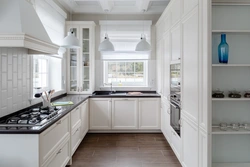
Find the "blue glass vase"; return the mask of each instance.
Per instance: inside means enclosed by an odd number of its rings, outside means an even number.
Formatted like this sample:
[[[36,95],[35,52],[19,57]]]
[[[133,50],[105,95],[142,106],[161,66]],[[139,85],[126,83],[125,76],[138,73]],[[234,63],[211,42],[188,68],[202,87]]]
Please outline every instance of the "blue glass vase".
[[[227,65],[228,61],[229,47],[229,46],[226,41],[226,34],[221,34],[221,42],[218,47],[218,51],[219,63],[226,63]]]

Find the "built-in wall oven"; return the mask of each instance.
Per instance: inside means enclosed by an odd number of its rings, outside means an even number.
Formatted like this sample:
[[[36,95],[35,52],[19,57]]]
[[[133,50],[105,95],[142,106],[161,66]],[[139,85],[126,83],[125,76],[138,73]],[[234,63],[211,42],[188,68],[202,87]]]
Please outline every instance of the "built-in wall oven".
[[[175,131],[180,137],[180,125],[181,107],[181,65],[179,64],[171,64],[170,67],[170,124]]]

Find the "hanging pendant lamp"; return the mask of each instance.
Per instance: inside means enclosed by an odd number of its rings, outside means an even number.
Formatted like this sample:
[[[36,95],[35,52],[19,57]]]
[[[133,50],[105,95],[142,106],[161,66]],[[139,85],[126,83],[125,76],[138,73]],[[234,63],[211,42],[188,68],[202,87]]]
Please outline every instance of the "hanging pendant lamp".
[[[143,18],[143,33],[141,35],[141,40],[137,45],[135,51],[141,51],[146,52],[151,51],[151,45],[146,41],[146,37],[144,33],[144,16]],[[144,8],[143,13],[146,11]]]
[[[98,49],[100,52],[107,51],[114,51],[114,47],[112,43],[110,42],[107,32],[107,24],[106,26],[106,31],[104,39],[105,40],[101,42]],[[107,14],[108,10],[105,10],[106,14],[106,22],[107,20]]]
[[[63,39],[62,46],[60,47],[69,48],[80,48],[80,46],[79,39],[76,38],[72,29],[68,32],[67,36]]]

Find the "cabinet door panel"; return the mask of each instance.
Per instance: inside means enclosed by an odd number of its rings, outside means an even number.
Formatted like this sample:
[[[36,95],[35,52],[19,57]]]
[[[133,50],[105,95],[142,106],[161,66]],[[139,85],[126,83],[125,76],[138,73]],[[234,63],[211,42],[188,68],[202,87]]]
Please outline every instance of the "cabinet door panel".
[[[182,97],[182,109],[185,114],[186,115],[191,119],[198,124],[198,120],[199,88],[199,53],[199,44],[198,39],[199,41],[198,20],[198,8],[196,8],[196,10],[189,15],[186,20],[183,21],[183,67],[182,74],[183,72]],[[192,96],[192,98],[189,97]]]
[[[109,98],[98,98],[94,99],[90,99],[90,129],[111,129],[111,99]]]
[[[198,167],[198,142],[199,144],[198,137],[198,127],[184,118],[182,118],[182,125],[181,134],[183,147],[182,150],[183,150],[182,155],[183,163],[184,167]]]
[[[89,127],[89,117],[88,104],[88,100],[87,100],[84,102],[83,103],[80,109],[81,109],[81,138],[85,138],[84,137],[88,131]]]
[[[179,60],[181,56],[181,29],[180,24],[176,25],[171,31],[171,59],[172,61]]]
[[[176,0],[174,1],[173,2],[170,10],[171,12],[171,24],[172,26],[179,21],[180,21],[182,11],[181,8],[181,0]]]
[[[155,98],[142,98],[144,99],[139,99],[139,129],[160,129],[160,103],[159,99]]]
[[[195,6],[198,5],[198,0],[187,0],[189,1],[184,0],[183,3],[184,3],[183,6],[183,10],[184,14],[186,14],[192,10],[192,8],[193,10]]]
[[[121,98],[113,98],[112,101],[112,129],[138,129],[138,106],[137,108],[138,99],[130,98],[125,99]]]

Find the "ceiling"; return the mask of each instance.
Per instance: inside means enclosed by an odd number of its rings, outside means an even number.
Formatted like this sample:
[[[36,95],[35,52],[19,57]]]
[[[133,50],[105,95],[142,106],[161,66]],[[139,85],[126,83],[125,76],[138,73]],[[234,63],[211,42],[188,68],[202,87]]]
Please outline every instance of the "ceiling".
[[[141,14],[143,10],[146,10],[145,14],[161,14],[164,10],[168,4],[170,0],[58,0],[61,5],[70,13],[82,13],[99,14],[107,13],[105,12],[107,10],[109,11],[108,13],[111,14]]]

